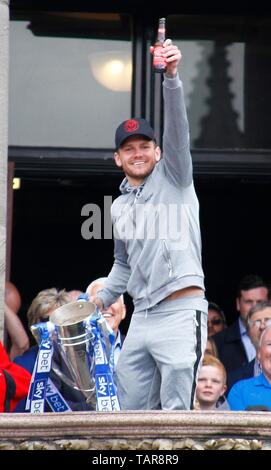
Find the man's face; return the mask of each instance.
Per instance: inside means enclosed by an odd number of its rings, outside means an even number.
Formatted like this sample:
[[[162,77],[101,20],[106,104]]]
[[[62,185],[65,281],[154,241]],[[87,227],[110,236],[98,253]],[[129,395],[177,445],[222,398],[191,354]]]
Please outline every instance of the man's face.
[[[258,349],[259,342],[261,335],[263,331],[266,327],[266,322],[267,322],[271,321],[271,307],[267,307],[262,310],[254,313],[249,320],[249,324],[248,333],[251,340],[256,349]]]
[[[117,166],[122,168],[130,184],[134,186],[140,185],[143,181],[152,171],[156,163],[160,160],[161,154],[160,149],[153,141],[149,141],[141,136],[128,137],[123,144],[114,155],[115,161]]]
[[[263,371],[268,381],[271,383],[271,328],[267,328],[269,329],[265,333],[258,351],[258,358],[261,364],[262,368]]]
[[[236,299],[236,305],[237,311],[241,312],[240,313],[241,320],[245,323],[249,310],[258,303],[260,302],[267,301],[268,299],[268,292],[267,288],[263,287],[257,287],[259,288],[255,288],[248,290],[241,290],[241,292],[240,297]]]
[[[126,308],[121,299],[120,297],[117,301],[112,304],[107,308],[102,310],[101,312],[104,317],[107,321],[114,332],[117,336],[119,325],[121,321],[121,320],[125,318],[126,310]],[[95,284],[89,294],[95,296],[98,290],[102,289],[105,286],[102,284]]]

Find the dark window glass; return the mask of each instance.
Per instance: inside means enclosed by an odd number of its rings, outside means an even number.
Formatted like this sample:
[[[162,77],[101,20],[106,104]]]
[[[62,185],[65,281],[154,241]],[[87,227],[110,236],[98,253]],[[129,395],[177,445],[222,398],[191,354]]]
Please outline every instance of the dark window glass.
[[[195,149],[205,148],[214,149],[271,149],[271,138],[269,112],[271,105],[271,19],[262,17],[228,17],[182,16],[168,16],[167,25],[168,35],[176,40],[183,53],[183,59],[180,71],[184,84],[191,134],[191,147]]]

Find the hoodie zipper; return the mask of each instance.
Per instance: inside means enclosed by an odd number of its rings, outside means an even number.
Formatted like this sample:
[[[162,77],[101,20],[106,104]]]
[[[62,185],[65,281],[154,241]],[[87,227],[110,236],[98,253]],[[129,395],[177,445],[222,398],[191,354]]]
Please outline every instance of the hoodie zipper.
[[[131,208],[136,204],[139,198],[144,187],[144,184],[143,184],[139,186],[135,192],[135,194],[133,202]],[[147,279],[143,274],[142,270],[141,272],[142,276],[145,283],[146,289],[146,297],[148,300],[147,285],[148,287]],[[143,244],[142,241],[138,240],[138,244],[140,245],[141,249],[143,248]],[[135,225],[133,217],[132,216],[132,222],[135,229]],[[147,318],[147,310],[146,308],[145,314],[145,318]]]
[[[135,204],[139,198],[141,193],[143,189],[143,186],[139,186],[137,190],[136,191],[133,203],[134,206]]]

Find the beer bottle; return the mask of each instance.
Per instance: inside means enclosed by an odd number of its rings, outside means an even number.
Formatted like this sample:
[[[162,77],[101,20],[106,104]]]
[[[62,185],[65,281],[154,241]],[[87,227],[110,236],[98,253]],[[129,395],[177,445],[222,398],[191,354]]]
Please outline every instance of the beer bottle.
[[[162,56],[162,47],[165,40],[165,33],[166,35],[165,26],[165,18],[159,18],[159,23],[156,41],[155,42],[153,46],[154,47],[153,54],[153,68],[154,72],[163,73],[167,72],[166,71],[166,64],[165,60]]]

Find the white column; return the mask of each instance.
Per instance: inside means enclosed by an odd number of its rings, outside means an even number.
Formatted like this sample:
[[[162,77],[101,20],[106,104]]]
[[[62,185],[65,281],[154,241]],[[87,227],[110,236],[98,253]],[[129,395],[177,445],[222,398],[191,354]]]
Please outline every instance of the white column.
[[[8,50],[9,28],[9,0],[0,0],[0,338],[2,341],[3,335],[4,314],[3,310],[4,296],[5,271],[6,253],[6,215],[7,197],[6,193],[7,187],[7,159],[8,137]]]

